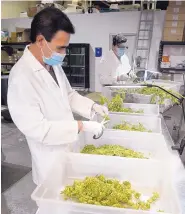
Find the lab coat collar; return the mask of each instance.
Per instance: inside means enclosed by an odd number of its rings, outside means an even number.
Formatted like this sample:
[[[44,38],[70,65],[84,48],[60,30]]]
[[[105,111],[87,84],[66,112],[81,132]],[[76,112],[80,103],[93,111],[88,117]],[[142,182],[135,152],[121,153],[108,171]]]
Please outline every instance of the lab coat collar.
[[[27,48],[25,48],[23,56],[25,60],[26,60],[28,64],[32,69],[32,70],[36,72],[41,70],[45,69],[41,63],[35,58],[28,48],[29,46],[29,45],[25,47]]]

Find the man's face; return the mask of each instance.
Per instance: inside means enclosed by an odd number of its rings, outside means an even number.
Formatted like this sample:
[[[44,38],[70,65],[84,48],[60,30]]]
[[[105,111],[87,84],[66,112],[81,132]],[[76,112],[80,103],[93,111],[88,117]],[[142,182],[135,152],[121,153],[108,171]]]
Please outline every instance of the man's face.
[[[37,38],[37,44],[43,52],[44,56],[48,58],[51,57],[52,53],[55,52],[62,54],[65,54],[66,52],[66,47],[68,47],[70,38],[70,34],[63,31],[58,31],[54,36],[50,42],[47,42],[43,36],[41,35],[40,34]]]
[[[115,47],[114,45],[112,49],[116,56],[119,58],[124,55],[125,51],[125,47],[122,46],[120,47],[116,45]]]
[[[112,49],[115,55],[117,56],[117,54],[118,46],[116,45],[117,46],[113,46]]]

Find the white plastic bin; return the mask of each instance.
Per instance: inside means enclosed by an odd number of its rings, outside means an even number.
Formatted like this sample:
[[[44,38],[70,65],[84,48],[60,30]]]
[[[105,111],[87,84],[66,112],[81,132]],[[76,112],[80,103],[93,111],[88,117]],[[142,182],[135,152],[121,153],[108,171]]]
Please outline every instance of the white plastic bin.
[[[131,92],[129,92],[130,89],[135,89],[142,88],[145,86],[134,85],[130,85],[132,86],[106,86],[104,90],[103,91],[103,95],[109,98],[114,97],[118,92],[119,94],[118,90],[123,89],[129,90],[125,93],[125,97],[124,102],[127,103],[134,103],[147,104],[151,104],[152,95],[147,95],[139,94]],[[162,113],[172,105],[174,105],[173,104],[170,99],[165,99],[163,104],[160,105],[160,112]],[[180,85],[179,83],[175,83],[171,84],[170,83],[166,83],[166,89],[171,89],[175,91],[180,87]],[[160,82],[158,82],[158,85],[160,85]],[[147,82],[150,83],[152,82]]]
[[[145,162],[133,159],[127,160],[114,158],[116,159],[103,158],[99,156],[95,158],[91,155],[83,156],[79,154],[65,154],[57,160],[47,178],[43,184],[38,186],[32,195],[32,199],[36,201],[39,206],[47,207],[54,211],[57,214],[61,213],[65,209],[76,212],[80,211],[83,213],[90,213],[113,214],[117,213],[128,214],[158,214],[157,210],[165,210],[164,214],[181,214],[180,207],[177,198],[177,194],[171,182],[170,173],[168,166],[164,167],[163,164],[158,165],[158,162],[145,161]],[[146,211],[127,209],[93,205],[77,203],[70,201],[65,201],[59,193],[66,187],[64,186],[73,184],[74,180],[84,179],[87,176],[95,176],[99,174],[103,174],[108,178],[114,178],[120,181],[130,181],[134,189],[142,193],[142,196],[146,197],[150,197],[153,192],[158,192],[161,198],[151,207],[151,211]]]
[[[151,104],[152,95],[146,95],[134,93],[126,93],[125,96],[125,100],[123,101],[130,103],[146,104],[157,105],[155,104]],[[168,108],[173,105],[172,101],[169,99],[165,99],[164,102],[164,104],[160,104],[159,108],[159,112],[162,113]]]
[[[157,79],[155,80],[147,80],[146,83],[148,84],[152,84],[164,87],[164,88],[175,91],[179,93],[181,86],[182,85],[184,85],[180,82],[178,82],[166,80]]]
[[[150,158],[147,160],[154,160],[152,159],[158,160],[162,160],[167,162],[171,155],[170,154],[164,138],[162,135],[158,135],[157,141],[155,137],[151,138],[144,137],[144,138],[138,137],[138,135],[133,135],[129,137],[124,133],[126,132],[121,132],[119,136],[117,136],[117,132],[113,132],[110,134],[109,132],[105,132],[101,138],[97,140],[93,139],[93,135],[89,133],[84,133],[80,135],[79,141],[74,144],[71,148],[71,152],[78,153],[80,153],[83,148],[87,145],[91,145],[91,144],[97,147],[105,145],[119,145],[129,149],[131,149],[138,152],[142,152],[145,156],[145,157]],[[115,156],[108,156],[111,158],[115,158]]]
[[[125,98],[125,102],[132,103],[144,104],[148,104],[148,105],[151,103],[152,95],[147,95],[132,93],[126,93]],[[159,112],[162,113],[168,108],[173,105],[172,101],[169,99],[165,99],[164,102],[164,104],[160,104],[159,108]],[[152,105],[156,105],[157,104],[150,104]]]
[[[125,102],[131,103],[135,103],[150,104],[151,103],[152,95],[146,95],[134,93],[130,93],[126,92],[125,97],[124,103]]]
[[[109,113],[110,121],[106,126],[106,128],[111,129],[116,131],[118,130],[113,129],[113,126],[120,124],[124,121],[128,122],[135,125],[140,123],[147,129],[153,131],[149,134],[156,133],[161,133],[161,118],[160,118],[153,116],[144,116],[128,115],[110,114]],[[101,123],[102,119],[101,117],[96,115],[93,119]],[[134,130],[133,132],[135,132]]]
[[[147,104],[130,103],[123,103],[123,107],[126,108],[131,108],[131,109],[136,111],[141,110],[143,110],[143,113],[135,113],[119,112],[109,112],[112,114],[119,114],[134,115],[152,115],[159,116],[159,105]]]

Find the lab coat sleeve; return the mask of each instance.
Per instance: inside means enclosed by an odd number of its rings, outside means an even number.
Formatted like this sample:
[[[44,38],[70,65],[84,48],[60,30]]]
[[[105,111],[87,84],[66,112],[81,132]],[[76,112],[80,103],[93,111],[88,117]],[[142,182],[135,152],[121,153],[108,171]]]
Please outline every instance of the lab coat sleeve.
[[[122,69],[122,70],[120,74],[120,75],[125,74],[127,74],[131,69],[131,67],[128,56],[125,54],[121,57]]]
[[[131,68],[131,67],[128,56],[127,55],[128,64],[128,68],[130,72]]]
[[[70,101],[70,106],[73,112],[78,114],[88,119],[91,119],[92,115],[92,107],[94,103],[92,100],[83,96],[82,96],[78,93],[71,87],[67,78],[64,73],[64,75],[65,81],[68,93],[69,103]]]
[[[37,93],[33,87],[32,87],[30,82],[25,79],[19,77],[19,80],[9,83],[8,92],[8,105],[11,116],[14,122],[18,128],[26,137],[28,139],[48,145],[59,145],[67,143],[71,143],[77,140],[78,134],[78,125],[77,121],[51,121],[46,119],[41,111],[38,100]]]

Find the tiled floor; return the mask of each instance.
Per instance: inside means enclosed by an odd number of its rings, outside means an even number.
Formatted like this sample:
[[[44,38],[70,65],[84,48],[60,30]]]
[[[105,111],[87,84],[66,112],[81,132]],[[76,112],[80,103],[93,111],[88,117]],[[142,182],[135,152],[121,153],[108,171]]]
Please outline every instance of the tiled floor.
[[[34,189],[35,189],[35,185],[32,181],[32,177],[31,173],[29,173],[19,181],[3,193],[2,202],[2,214],[35,214],[37,209],[36,204],[32,201],[30,196]],[[5,163],[11,163],[16,164],[22,166],[31,167],[31,158],[29,150],[26,141],[24,137],[16,128],[14,124],[2,122],[2,149],[6,157]],[[172,132],[172,127],[174,123],[177,123],[180,118],[180,110],[178,107],[169,111],[166,115],[172,115],[171,121],[167,121],[171,134]],[[181,156],[185,164],[185,151],[182,156]],[[181,131],[185,130],[183,126]]]
[[[31,172],[24,177],[7,190],[2,194],[2,214],[35,214],[37,208],[36,204],[32,201],[30,196],[35,187],[35,183],[33,185]],[[2,149],[5,156],[5,162],[18,165],[27,167],[31,167],[31,158],[29,150],[26,141],[24,137],[16,128],[14,124],[6,123],[2,122],[1,126],[2,132]]]

